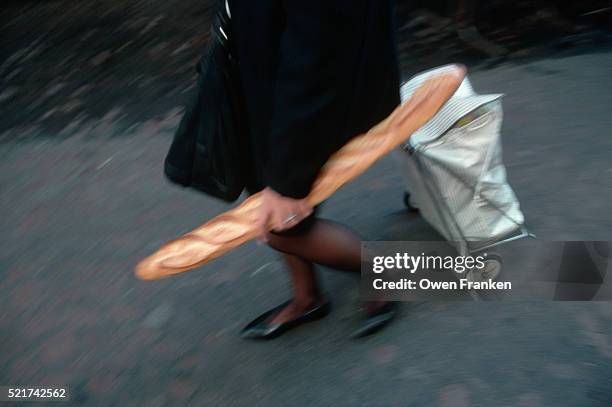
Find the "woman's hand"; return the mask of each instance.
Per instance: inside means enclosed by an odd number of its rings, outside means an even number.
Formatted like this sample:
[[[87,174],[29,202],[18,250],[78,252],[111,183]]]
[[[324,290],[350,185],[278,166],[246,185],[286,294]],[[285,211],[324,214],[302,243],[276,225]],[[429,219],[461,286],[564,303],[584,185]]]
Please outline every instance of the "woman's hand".
[[[259,223],[259,241],[267,242],[267,234],[270,228],[275,231],[280,231],[291,228],[310,215],[313,211],[312,207],[303,199],[294,199],[282,196],[267,186],[262,192],[262,203],[260,208]]]

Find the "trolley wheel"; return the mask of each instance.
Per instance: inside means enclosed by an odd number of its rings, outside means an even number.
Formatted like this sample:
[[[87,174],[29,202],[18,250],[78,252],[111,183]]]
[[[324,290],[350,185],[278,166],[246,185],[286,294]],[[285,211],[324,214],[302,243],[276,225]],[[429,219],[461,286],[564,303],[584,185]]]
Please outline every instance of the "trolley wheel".
[[[418,208],[413,206],[410,201],[410,193],[406,191],[405,193],[404,191],[403,201],[406,208],[411,212],[416,212],[419,210]]]
[[[501,256],[495,253],[488,253],[486,258],[484,261],[484,267],[481,269],[472,269],[467,273],[466,278],[470,281],[477,282],[481,282],[490,280],[495,282],[503,270],[503,261]]]

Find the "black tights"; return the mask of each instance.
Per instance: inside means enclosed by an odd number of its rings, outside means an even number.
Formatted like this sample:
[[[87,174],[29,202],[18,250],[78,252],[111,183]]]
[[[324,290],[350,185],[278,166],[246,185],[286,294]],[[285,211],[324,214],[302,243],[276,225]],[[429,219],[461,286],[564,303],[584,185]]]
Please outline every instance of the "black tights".
[[[296,228],[284,233],[271,233],[268,237],[268,242],[271,247],[283,253],[285,261],[289,269],[293,287],[293,301],[283,310],[273,318],[274,322],[282,323],[293,318],[319,302],[321,297],[314,270],[313,263],[344,271],[358,272],[360,268],[361,250],[361,240],[357,234],[346,227],[334,222],[313,217],[307,220],[307,224],[301,224]],[[381,301],[369,301],[364,304],[368,313],[376,312],[385,303]]]
[[[344,271],[360,271],[361,240],[357,234],[343,225],[327,220],[315,218],[304,232],[297,233],[277,234],[273,233],[269,235],[269,245],[276,250],[286,254],[295,256],[305,261]]]

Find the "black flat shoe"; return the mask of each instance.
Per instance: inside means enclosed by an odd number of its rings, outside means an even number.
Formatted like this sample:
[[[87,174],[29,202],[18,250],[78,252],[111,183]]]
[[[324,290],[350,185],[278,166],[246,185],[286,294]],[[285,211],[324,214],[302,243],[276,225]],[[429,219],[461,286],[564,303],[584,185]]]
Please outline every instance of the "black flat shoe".
[[[281,324],[269,324],[267,320],[288,305],[292,301],[290,300],[266,312],[252,321],[242,330],[241,337],[247,339],[270,339],[275,338],[283,333],[304,323],[320,319],[326,316],[330,311],[330,305],[328,301],[324,301],[322,304],[315,307],[296,318]]]
[[[389,323],[395,316],[397,311],[397,303],[393,302],[386,302],[380,309],[373,313],[368,315],[360,324],[360,326],[351,334],[350,338],[361,338],[376,333]]]

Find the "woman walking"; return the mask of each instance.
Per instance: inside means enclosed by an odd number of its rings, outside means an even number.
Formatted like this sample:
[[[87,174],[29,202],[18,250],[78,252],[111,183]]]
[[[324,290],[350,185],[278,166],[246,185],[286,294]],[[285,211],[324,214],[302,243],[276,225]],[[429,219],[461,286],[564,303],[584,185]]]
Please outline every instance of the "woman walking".
[[[251,156],[254,166],[248,182],[248,192],[264,191],[260,215],[262,228],[260,239],[282,254],[293,285],[293,298],[255,319],[243,331],[243,338],[272,338],[299,324],[325,316],[330,308],[319,289],[313,264],[318,264],[341,270],[359,272],[361,239],[351,230],[337,223],[319,218],[316,213],[303,199],[308,193],[320,169],[329,157],[352,137],[364,132],[387,116],[399,103],[399,76],[392,20],[392,0],[230,0],[231,23],[247,110]],[[378,330],[392,318],[393,308],[390,303],[369,303],[366,307],[366,316],[353,335],[363,336]],[[275,226],[269,234],[264,227],[267,223]]]

